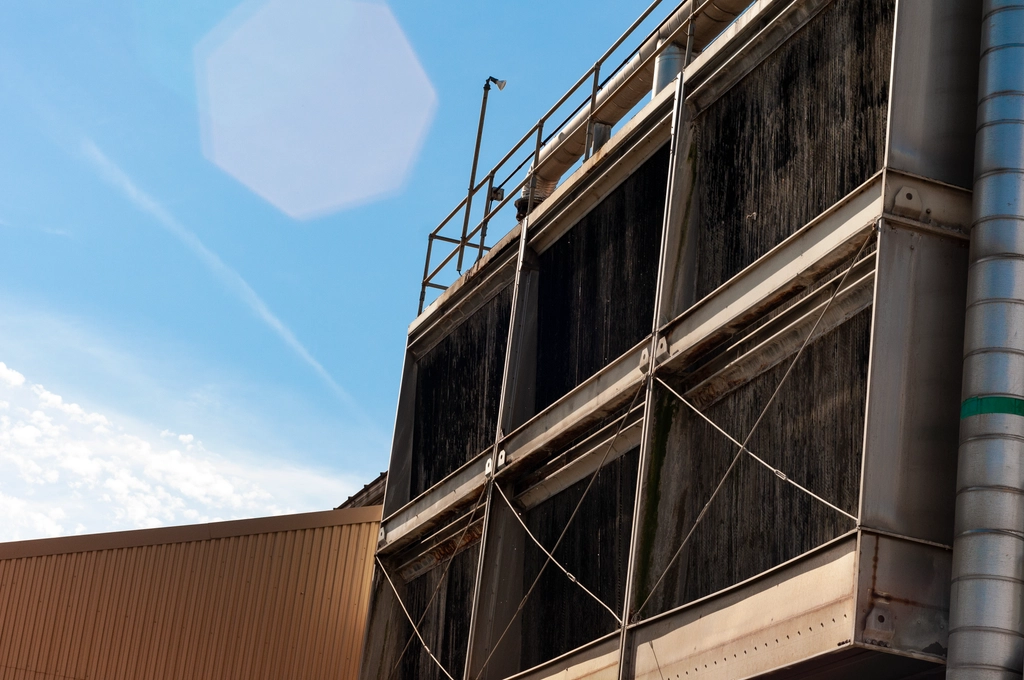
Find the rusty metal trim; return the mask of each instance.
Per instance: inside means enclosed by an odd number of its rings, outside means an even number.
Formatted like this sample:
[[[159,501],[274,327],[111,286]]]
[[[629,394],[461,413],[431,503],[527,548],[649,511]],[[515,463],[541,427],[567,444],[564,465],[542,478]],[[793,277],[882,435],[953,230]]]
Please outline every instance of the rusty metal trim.
[[[0,543],[0,560],[169,544],[270,533],[374,522],[380,522],[382,506],[365,507],[199,524],[83,535]]]
[[[865,525],[862,525],[857,528],[865,533],[869,533],[877,535],[938,548],[950,551],[954,548],[952,545],[945,544],[924,539],[901,534]]]

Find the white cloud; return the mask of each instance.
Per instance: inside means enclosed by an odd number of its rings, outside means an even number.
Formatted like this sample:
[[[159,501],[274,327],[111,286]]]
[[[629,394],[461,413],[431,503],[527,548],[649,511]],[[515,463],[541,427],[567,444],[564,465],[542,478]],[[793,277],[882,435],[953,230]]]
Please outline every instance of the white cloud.
[[[150,440],[140,434],[127,432],[105,416],[68,402],[0,362],[0,396],[6,413],[0,417],[0,518],[0,541],[200,522],[331,508],[357,488],[359,483],[345,477],[260,459],[232,460],[208,451],[193,434],[177,435],[166,429]],[[185,451],[175,447],[185,443]]]
[[[102,415],[95,413],[86,413],[77,403],[64,403],[62,397],[47,391],[42,385],[33,385],[32,389],[39,399],[40,404],[63,412],[69,416],[77,423],[86,424],[96,424],[100,426],[104,426],[109,425],[109,421]]]
[[[23,384],[25,380],[24,376],[16,371],[10,369],[2,362],[0,362],[0,381],[4,382],[13,387],[17,387]]]

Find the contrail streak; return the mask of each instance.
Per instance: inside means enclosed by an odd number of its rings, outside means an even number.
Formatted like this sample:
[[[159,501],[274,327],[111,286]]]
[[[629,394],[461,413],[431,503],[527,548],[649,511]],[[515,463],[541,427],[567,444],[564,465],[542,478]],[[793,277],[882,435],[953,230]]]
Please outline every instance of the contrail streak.
[[[86,138],[81,141],[82,153],[97,168],[105,180],[121,192],[137,207],[154,218],[164,228],[187,247],[231,290],[307,364],[313,369],[334,392],[348,405],[361,412],[353,398],[342,388],[281,320],[271,310],[239,273],[229,266],[191,231],[183,225],[155,199],[137,186],[127,174],[105,154],[92,140]]]

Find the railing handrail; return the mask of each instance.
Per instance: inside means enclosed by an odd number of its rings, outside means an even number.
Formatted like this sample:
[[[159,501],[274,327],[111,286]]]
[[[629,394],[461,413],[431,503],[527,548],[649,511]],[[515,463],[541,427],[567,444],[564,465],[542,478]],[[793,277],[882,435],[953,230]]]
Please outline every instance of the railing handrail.
[[[418,312],[422,314],[427,288],[445,290],[446,286],[435,283],[434,279],[458,256],[459,264],[466,248],[478,248],[477,261],[488,248],[485,244],[486,230],[489,221],[512,201],[514,196],[526,187],[528,209],[532,209],[534,182],[537,173],[573,135],[566,136],[545,158],[540,158],[540,150],[554,139],[589,105],[590,109],[587,120],[585,158],[589,153],[593,125],[599,114],[614,99],[612,95],[633,82],[645,68],[669,46],[713,0],[703,0],[639,66],[636,71],[619,84],[598,104],[598,93],[604,93],[609,82],[636,57],[642,47],[661,31],[667,21],[684,6],[687,0],[682,0],[614,69],[598,82],[603,66],[665,0],[654,0],[645,10],[598,59],[482,178],[428,236],[428,244]],[[467,224],[473,197],[486,186],[488,187],[483,216],[472,230],[464,228],[458,239],[441,236],[441,231],[465,208]],[[588,80],[593,83],[591,92],[568,116],[544,137],[543,132],[546,123]],[[514,169],[499,182],[494,182],[503,168],[532,138],[536,139],[535,146]],[[457,244],[435,268],[431,269],[434,240]],[[531,161],[533,165],[525,176],[492,207],[493,189],[505,190],[508,183]],[[479,244],[472,243],[477,234],[481,234]]]

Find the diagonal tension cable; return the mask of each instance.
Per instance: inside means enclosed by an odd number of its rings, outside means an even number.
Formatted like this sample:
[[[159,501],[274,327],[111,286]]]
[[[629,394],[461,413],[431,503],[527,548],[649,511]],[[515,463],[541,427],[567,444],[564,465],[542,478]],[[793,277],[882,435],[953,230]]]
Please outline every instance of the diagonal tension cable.
[[[419,637],[418,631],[442,585],[456,555],[474,521],[475,516],[486,495],[486,486],[481,492],[470,514],[466,525],[461,532],[453,550],[447,561],[445,566],[419,618],[413,626],[414,633],[410,635],[397,658],[395,664],[388,676],[389,679],[393,677],[401,664],[403,658],[414,638]],[[395,598],[399,597],[397,591],[395,591]],[[383,565],[380,566],[383,572]]]
[[[397,589],[379,557],[375,557],[378,566],[390,585],[396,599],[407,618],[411,626],[416,637],[418,637],[424,649],[437,666],[449,680],[454,680],[453,676],[447,671],[430,649],[412,618],[400,596]]]
[[[644,600],[631,617],[631,622],[635,622],[644,608],[662,583],[671,568],[703,519],[711,505],[740,459],[744,455],[747,445],[808,345],[823,318],[842,289],[845,282],[874,234],[874,230],[871,230],[858,250],[809,332],[787,368],[772,394],[761,411],[747,435],[739,446],[738,450],[720,481],[698,515],[690,529]]]
[[[496,484],[495,487],[526,533],[533,541],[540,550],[546,555],[553,565],[559,568],[571,582],[577,585],[588,595],[609,612],[620,626],[622,621],[612,608],[608,606],[605,602],[585,586],[556,559],[543,545],[530,530],[511,502],[501,489],[500,485]]]
[[[661,680],[665,680],[664,675],[653,644],[653,640],[649,640],[648,643],[650,647],[653,658],[657,667],[658,672]]]
[[[615,434],[609,442],[600,464],[591,476],[588,483],[559,536],[551,550],[551,553],[555,552],[567,534],[568,530],[606,462],[608,457],[623,429],[630,413],[647,384],[646,379],[639,386],[623,416]],[[545,570],[552,560],[549,552],[547,557],[526,593],[523,597],[509,621],[485,658],[475,678],[479,680],[482,676],[488,664],[515,620],[521,612],[526,603],[539,582]]]
[[[734,444],[738,446],[752,458],[770,471],[782,481],[789,484],[835,511],[854,521],[858,521],[858,518],[821,497],[795,481],[780,469],[774,467],[766,461],[745,447],[675,390],[661,379],[656,377],[655,380],[695,413],[728,439]]]

